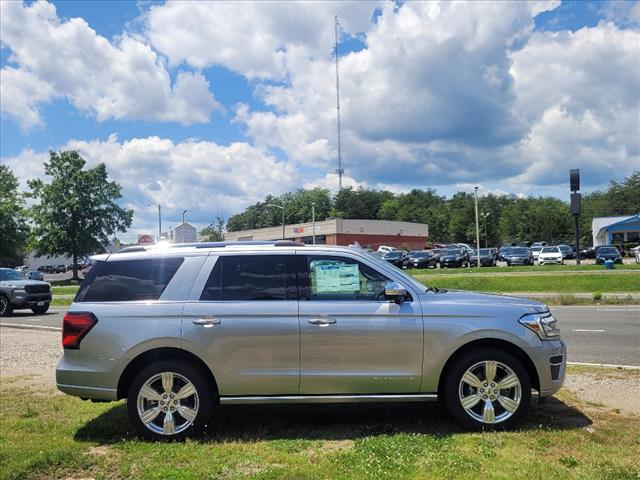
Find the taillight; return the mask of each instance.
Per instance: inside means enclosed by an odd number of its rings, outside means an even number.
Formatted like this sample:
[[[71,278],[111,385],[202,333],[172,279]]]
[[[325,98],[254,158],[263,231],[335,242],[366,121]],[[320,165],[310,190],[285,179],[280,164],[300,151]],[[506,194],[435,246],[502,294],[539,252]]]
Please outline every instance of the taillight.
[[[63,321],[62,344],[63,348],[68,349],[79,349],[80,342],[93,327],[97,323],[97,319],[92,312],[67,312],[64,317]]]

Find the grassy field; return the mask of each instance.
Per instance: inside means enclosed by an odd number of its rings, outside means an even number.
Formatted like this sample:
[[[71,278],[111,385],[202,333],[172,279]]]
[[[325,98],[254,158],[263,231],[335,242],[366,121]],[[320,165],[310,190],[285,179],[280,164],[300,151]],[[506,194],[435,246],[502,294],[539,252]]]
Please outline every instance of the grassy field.
[[[455,269],[457,268],[441,269],[437,268],[428,270],[430,274],[438,275],[457,274],[463,272],[471,274],[485,274],[489,273],[504,274],[516,273],[561,272],[608,272],[601,266],[591,264],[589,265],[547,265],[500,267],[488,267]],[[620,272],[624,270],[636,270],[640,274],[640,264],[631,263],[622,265],[616,265],[614,272]],[[425,270],[417,269],[419,270],[412,269],[408,271],[413,274],[423,272]]]
[[[530,275],[469,275],[465,273],[454,275],[433,275],[428,272],[421,271],[415,275],[421,282],[434,287],[490,292],[548,292],[552,294],[587,292],[623,292],[636,293],[640,292],[640,274],[631,273],[627,274],[568,275],[564,274]]]
[[[640,417],[622,415],[607,409],[584,405],[566,390],[531,412],[529,421],[517,432],[469,433],[456,426],[438,404],[408,404],[353,406],[320,406],[224,407],[204,438],[183,443],[164,444],[141,441],[131,433],[123,403],[96,404],[61,395],[50,395],[48,391],[19,388],[5,382],[0,400],[0,478],[21,480],[51,478],[140,479],[181,479],[204,478],[231,479],[314,479],[318,478],[369,479],[421,478],[446,479],[506,478],[523,479],[637,479],[640,475]]]

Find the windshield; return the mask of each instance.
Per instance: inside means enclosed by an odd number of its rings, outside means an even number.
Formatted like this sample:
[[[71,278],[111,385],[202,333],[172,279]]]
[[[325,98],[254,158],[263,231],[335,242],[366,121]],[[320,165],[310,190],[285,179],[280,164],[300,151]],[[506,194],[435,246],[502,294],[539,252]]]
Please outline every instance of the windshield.
[[[491,253],[491,249],[485,248],[487,249],[479,249],[480,255],[490,255]]]
[[[386,258],[398,258],[402,256],[402,253],[398,251],[393,251],[395,252],[390,252],[385,255]]]
[[[603,254],[615,254],[617,255],[619,253],[617,249],[612,247],[605,247],[599,249],[598,253]]]
[[[447,249],[442,253],[445,255],[460,255],[462,254],[462,250],[458,249]]]
[[[413,258],[424,258],[428,255],[426,253],[417,251],[412,251],[414,252],[410,252],[409,256]]]
[[[539,246],[535,246],[537,247],[533,247],[529,250],[534,251],[539,251],[543,248]]]
[[[559,249],[557,248],[559,247],[544,247],[541,252],[544,253],[557,253]]]
[[[519,248],[515,248],[511,249],[510,253],[513,254],[519,255],[526,254],[528,253],[528,249],[523,247],[517,247]]]
[[[24,280],[25,278],[23,274],[17,271],[9,269],[0,269],[0,281],[17,280]]]
[[[572,251],[572,248],[566,245],[561,245],[560,247],[559,245],[560,250],[565,251]]]

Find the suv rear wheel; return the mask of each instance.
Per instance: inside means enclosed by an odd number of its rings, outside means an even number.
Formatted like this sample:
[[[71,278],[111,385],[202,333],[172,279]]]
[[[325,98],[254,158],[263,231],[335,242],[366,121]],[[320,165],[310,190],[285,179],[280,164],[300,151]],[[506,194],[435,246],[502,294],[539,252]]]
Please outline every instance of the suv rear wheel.
[[[133,381],[128,393],[127,408],[130,420],[141,436],[156,440],[178,440],[201,433],[211,416],[214,403],[214,391],[207,378],[199,368],[183,360],[165,360],[151,365],[143,370]]]
[[[11,316],[13,312],[13,308],[7,297],[3,295],[0,295],[0,317],[6,317]]]
[[[518,424],[525,416],[529,406],[531,395],[531,385],[529,377],[521,363],[511,355],[498,349],[482,348],[468,353],[458,360],[446,379],[444,395],[448,407],[453,417],[466,427],[477,430],[508,429]]]

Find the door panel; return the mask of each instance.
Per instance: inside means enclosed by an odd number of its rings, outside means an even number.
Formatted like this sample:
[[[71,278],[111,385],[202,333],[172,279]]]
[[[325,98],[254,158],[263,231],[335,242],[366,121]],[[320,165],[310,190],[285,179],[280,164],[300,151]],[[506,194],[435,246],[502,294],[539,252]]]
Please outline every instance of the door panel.
[[[324,277],[318,277],[307,283],[307,294],[302,294],[299,306],[300,318],[300,349],[301,355],[300,394],[343,394],[406,393],[419,392],[422,372],[423,336],[422,311],[417,297],[399,304],[377,299],[371,285],[377,281],[361,279],[362,291],[353,293],[354,297],[370,297],[365,299],[348,300],[339,298],[342,294],[337,290],[353,288],[349,269],[345,269],[342,279],[332,284]],[[313,291],[320,284],[334,290],[324,299],[314,299]],[[301,265],[310,265],[306,259]]]
[[[299,339],[298,306],[295,284],[295,272],[286,255],[224,255],[207,262],[211,271],[206,282],[196,282],[201,293],[195,292],[185,305],[183,317],[183,343],[193,345],[207,356],[207,361],[212,367],[221,395],[274,395],[297,394],[299,389]]]

